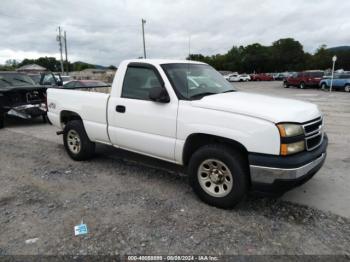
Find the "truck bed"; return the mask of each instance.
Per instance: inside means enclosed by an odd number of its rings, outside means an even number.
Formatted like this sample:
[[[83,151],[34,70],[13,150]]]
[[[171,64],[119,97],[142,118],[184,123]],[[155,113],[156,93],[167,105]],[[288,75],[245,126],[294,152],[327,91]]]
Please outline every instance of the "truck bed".
[[[78,114],[83,120],[84,126],[88,135],[91,140],[105,142],[109,142],[107,131],[107,114],[106,107],[110,94],[109,94],[111,87],[97,87],[95,88],[84,88],[74,89],[54,88],[50,88],[47,90],[48,96],[48,114],[54,125],[63,127],[60,120],[63,114],[68,114],[71,112]]]

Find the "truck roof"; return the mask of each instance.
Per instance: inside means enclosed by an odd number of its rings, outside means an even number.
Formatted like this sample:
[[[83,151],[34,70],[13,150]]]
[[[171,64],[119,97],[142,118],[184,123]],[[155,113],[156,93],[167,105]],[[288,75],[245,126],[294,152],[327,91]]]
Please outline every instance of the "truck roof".
[[[174,63],[195,64],[206,64],[201,62],[189,60],[181,60],[163,59],[133,59],[129,60],[124,60],[123,62],[128,64],[133,62],[140,63],[148,63],[154,65],[170,64]]]

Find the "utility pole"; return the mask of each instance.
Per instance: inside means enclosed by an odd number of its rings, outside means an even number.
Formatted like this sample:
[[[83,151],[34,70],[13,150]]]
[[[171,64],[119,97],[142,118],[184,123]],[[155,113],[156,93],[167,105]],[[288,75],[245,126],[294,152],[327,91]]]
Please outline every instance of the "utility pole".
[[[188,48],[188,60],[192,60],[190,59],[191,51],[191,35],[189,35]]]
[[[62,39],[61,32],[61,28],[60,26],[58,27],[59,33],[59,34],[56,39],[59,43],[60,57],[61,71],[62,75],[64,73],[63,64],[62,46]]]
[[[146,20],[142,19],[142,29],[143,41],[143,45],[144,59],[146,59],[146,53],[145,40],[144,25],[146,22]]]
[[[330,86],[330,90],[328,91],[332,92],[333,82],[334,77],[335,63],[337,59],[337,56],[333,56],[332,59],[333,64],[332,67],[332,74]]]
[[[65,56],[66,70],[66,74],[68,77],[69,67],[68,61],[67,46],[67,40],[66,31],[64,31],[64,38],[65,52]]]

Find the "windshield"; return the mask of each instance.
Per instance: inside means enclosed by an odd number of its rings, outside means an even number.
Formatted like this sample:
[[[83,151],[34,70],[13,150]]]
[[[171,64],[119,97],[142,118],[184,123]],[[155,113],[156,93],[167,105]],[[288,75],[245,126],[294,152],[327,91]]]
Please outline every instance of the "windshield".
[[[219,73],[210,66],[203,64],[180,63],[176,64],[163,64],[162,67],[176,91],[180,96],[181,98],[190,100],[203,98],[203,96],[221,93],[226,92],[235,91],[232,85]]]
[[[41,75],[28,75],[34,82],[35,84],[39,84],[40,83]]]
[[[0,87],[10,87],[31,86],[35,85],[34,81],[29,77],[26,75],[21,74],[17,73],[0,73]]]

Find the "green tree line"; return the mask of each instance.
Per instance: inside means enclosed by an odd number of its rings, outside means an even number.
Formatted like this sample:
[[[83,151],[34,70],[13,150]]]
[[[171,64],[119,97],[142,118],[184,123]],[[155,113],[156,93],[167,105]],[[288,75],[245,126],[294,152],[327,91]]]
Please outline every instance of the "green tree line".
[[[37,59],[27,59],[27,58],[20,62],[16,61],[17,60],[10,59],[6,61],[5,65],[0,66],[0,70],[6,71],[10,71],[15,70],[20,67],[26,65],[32,64],[36,64],[46,68],[47,69],[54,72],[60,72],[61,70],[61,65],[59,60],[58,60],[54,57],[41,57]],[[73,71],[80,71],[86,69],[92,68],[95,69],[97,65],[90,64],[83,62],[76,62],[72,63],[68,61],[68,63],[64,62],[63,64],[64,66],[64,71],[66,71],[67,65],[68,64],[68,68],[70,72]],[[116,69],[116,67],[112,65],[107,68],[111,69]]]
[[[256,43],[245,46],[233,47],[225,54],[218,54],[210,56],[205,56],[201,54],[191,54],[186,58],[189,60],[201,61],[209,64],[218,70],[222,70],[244,72],[250,73],[295,71],[299,71],[313,69],[321,69],[323,70],[331,68],[332,64],[332,56],[337,55],[338,59],[335,68],[350,69],[350,48],[340,49],[329,49],[324,45],[319,47],[313,55],[304,51],[301,43],[291,38],[284,38],[273,42],[271,46],[266,46]]]

